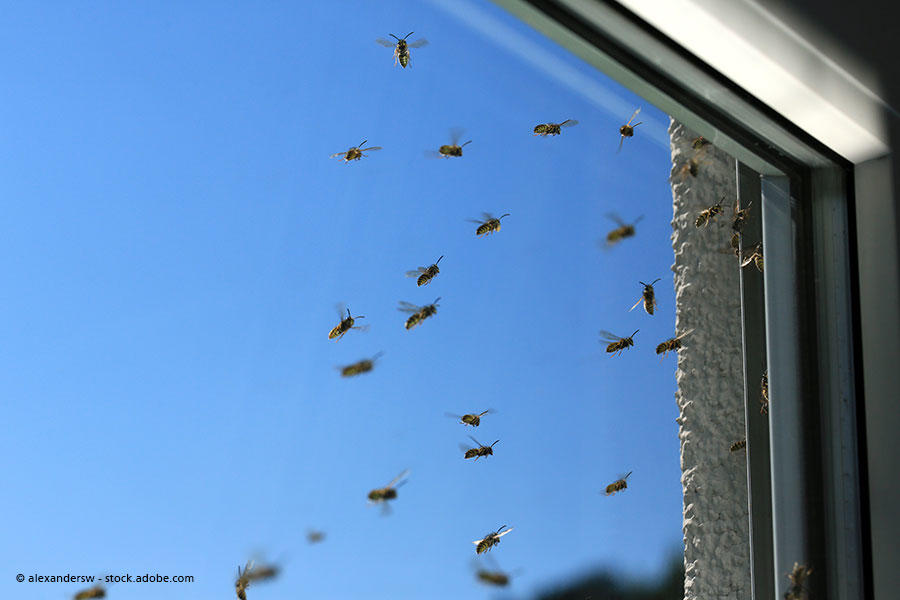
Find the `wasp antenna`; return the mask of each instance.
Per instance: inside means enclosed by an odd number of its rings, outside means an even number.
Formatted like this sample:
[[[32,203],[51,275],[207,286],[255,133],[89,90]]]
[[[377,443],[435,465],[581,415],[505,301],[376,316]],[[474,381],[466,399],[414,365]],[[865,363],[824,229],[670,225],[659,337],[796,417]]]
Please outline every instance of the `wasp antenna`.
[[[657,279],[653,281],[650,285],[652,286],[654,284],[658,281],[662,279],[661,278],[657,278]]]
[[[406,39],[415,32],[411,31],[410,33],[403,37],[404,41]]]
[[[363,140],[357,147],[357,148],[361,148],[367,141],[368,140]]]
[[[499,532],[507,527],[507,525],[504,525],[500,527],[497,531],[499,534]]]
[[[633,337],[639,330],[637,330],[632,334],[633,335],[628,337]]]
[[[433,303],[433,304],[437,304],[437,303],[441,298],[442,297],[437,297],[439,298],[436,298],[434,302]]]
[[[492,443],[490,447],[492,448],[495,444],[499,442],[501,440],[497,440],[493,443]]]
[[[391,33],[392,34],[388,34],[392,37],[393,37],[399,41],[400,41],[400,38],[399,38],[393,34]]]
[[[506,216],[510,216],[510,213],[507,213],[498,218],[498,220],[502,219],[503,218]]]
[[[641,215],[635,220],[633,224],[635,224],[642,220],[644,217],[644,215]]]
[[[472,142],[472,140],[468,140],[470,141],[467,141],[460,146],[461,148],[468,144]]]
[[[444,256],[443,254],[436,262],[435,264],[438,264],[440,261]]]

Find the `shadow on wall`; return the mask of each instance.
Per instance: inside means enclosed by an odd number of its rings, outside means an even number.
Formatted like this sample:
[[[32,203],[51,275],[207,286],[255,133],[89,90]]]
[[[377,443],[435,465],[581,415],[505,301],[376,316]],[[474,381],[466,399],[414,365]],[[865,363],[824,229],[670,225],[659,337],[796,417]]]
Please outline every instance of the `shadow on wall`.
[[[684,572],[683,555],[679,553],[671,558],[660,577],[640,580],[627,579],[606,569],[585,576],[577,581],[541,592],[534,596],[534,600],[682,600],[684,596]]]

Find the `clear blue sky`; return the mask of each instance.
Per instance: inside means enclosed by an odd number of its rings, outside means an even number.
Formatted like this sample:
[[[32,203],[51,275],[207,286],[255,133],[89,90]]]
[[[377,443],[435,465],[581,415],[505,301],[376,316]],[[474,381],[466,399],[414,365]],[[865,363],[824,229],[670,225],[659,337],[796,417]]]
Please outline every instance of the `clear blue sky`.
[[[0,191],[2,195],[0,365],[4,412],[0,590],[21,600],[67,598],[79,585],[15,583],[15,574],[192,574],[194,584],[117,584],[109,598],[232,598],[236,567],[257,551],[286,562],[282,579],[248,589],[249,598],[486,598],[498,595],[472,578],[473,540],[505,523],[515,528],[491,554],[505,570],[523,569],[506,596],[519,598],[602,565],[636,576],[654,574],[681,540],[681,501],[673,356],[660,363],[653,347],[673,334],[670,157],[663,138],[666,116],[488,2],[172,2],[6,3],[0,31],[3,127],[0,136]],[[472,431],[443,415],[495,408],[474,434],[483,442],[501,441],[487,460],[464,461],[458,448]],[[412,31],[431,41],[401,70],[375,38]],[[604,253],[596,243],[611,227],[608,210],[628,220],[644,214],[637,236]],[[366,493],[411,468],[390,516],[366,504]],[[447,142],[451,126],[464,126],[471,143],[460,160],[426,160],[423,152]],[[337,301],[347,303],[372,329],[329,341]],[[427,303],[442,296],[437,316],[408,332],[396,302]],[[626,335],[639,328],[635,347],[612,359],[597,340],[599,328]],[[385,149],[349,166],[328,157],[365,139]],[[373,373],[343,380],[334,367],[385,351]],[[628,312],[645,282],[657,278],[658,313]],[[511,212],[495,236],[476,239],[470,217]],[[441,274],[422,289],[403,273],[443,256]],[[645,123],[617,155],[618,128],[640,104]],[[570,118],[582,122],[554,139],[531,136],[534,124]],[[611,498],[599,494],[619,473],[633,470],[627,491]],[[326,542],[308,547],[304,535],[308,526],[326,530]]]

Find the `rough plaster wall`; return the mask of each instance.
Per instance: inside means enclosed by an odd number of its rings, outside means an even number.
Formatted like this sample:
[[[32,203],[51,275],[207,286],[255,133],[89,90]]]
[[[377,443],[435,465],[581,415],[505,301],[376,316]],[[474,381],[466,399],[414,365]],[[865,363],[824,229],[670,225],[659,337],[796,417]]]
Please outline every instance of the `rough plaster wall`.
[[[706,147],[697,177],[681,176],[680,169],[696,152],[690,147],[697,134],[673,120],[669,129],[673,164],[672,181],[674,211],[672,240],[675,258],[676,322],[678,333],[694,328],[694,332],[684,340],[685,346],[679,353],[677,373],[682,476],[684,499],[685,599],[733,598],[739,600],[750,599],[750,561],[746,454],[742,451],[730,453],[730,445],[744,436],[744,422],[739,269],[736,256],[717,252],[729,244],[736,188],[734,159],[710,145]],[[724,196],[724,213],[704,229],[693,225],[698,214]]]

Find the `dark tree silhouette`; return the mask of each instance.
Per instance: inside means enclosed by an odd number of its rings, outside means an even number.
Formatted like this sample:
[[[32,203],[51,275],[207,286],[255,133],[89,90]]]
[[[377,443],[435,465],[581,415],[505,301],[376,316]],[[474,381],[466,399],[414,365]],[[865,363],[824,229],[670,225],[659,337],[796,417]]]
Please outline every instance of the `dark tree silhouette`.
[[[682,600],[684,596],[684,568],[682,556],[679,554],[671,560],[666,570],[659,578],[637,582],[623,578],[606,569],[587,576],[575,582],[544,591],[535,596],[535,600]]]

